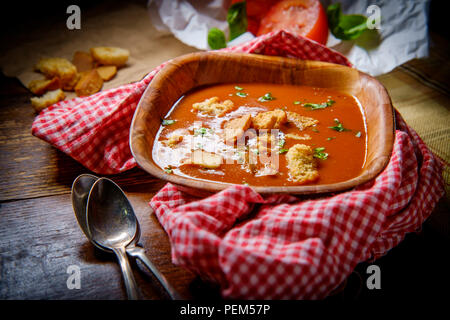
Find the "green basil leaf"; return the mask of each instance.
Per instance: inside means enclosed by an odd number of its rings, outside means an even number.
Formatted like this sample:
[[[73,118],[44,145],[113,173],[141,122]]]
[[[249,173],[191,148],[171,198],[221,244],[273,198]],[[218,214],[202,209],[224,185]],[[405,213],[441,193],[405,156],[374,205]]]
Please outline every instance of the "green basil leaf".
[[[226,47],[226,40],[225,35],[223,31],[217,28],[211,28],[208,33],[208,44],[210,48],[214,50],[221,49]]]
[[[229,27],[230,35],[229,42],[247,31],[247,27],[248,23],[247,21],[246,6],[246,1],[242,1],[234,4],[229,8],[227,15],[227,20]]]
[[[354,14],[346,15],[342,14],[341,9],[340,3],[336,3],[331,5],[327,9],[327,14],[329,26],[331,33],[337,38],[344,40],[352,40],[356,39],[361,36],[362,33],[367,30],[367,17],[360,15]]]
[[[173,124],[177,121],[176,120],[166,119],[162,121],[162,125],[164,126]]]

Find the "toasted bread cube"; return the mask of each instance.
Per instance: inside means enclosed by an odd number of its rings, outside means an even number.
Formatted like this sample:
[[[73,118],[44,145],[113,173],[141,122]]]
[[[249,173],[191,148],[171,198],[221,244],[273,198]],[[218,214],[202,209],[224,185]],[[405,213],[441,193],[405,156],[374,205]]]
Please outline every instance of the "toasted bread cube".
[[[34,80],[29,83],[28,87],[33,94],[38,95],[42,95],[48,91],[52,91],[61,88],[61,82],[59,78],[57,77],[52,78],[54,79],[44,79]]]
[[[259,113],[253,119],[252,123],[254,128],[257,129],[273,129],[280,128],[280,126],[286,122],[287,118],[286,114],[287,113],[282,110],[278,109],[276,110]]]
[[[66,91],[74,91],[76,86],[80,79],[82,74],[87,72],[89,71],[85,71],[81,73],[77,73],[76,75],[71,81],[67,82],[62,85],[62,89]]]
[[[97,68],[96,69],[100,76],[104,81],[108,81],[110,80],[116,75],[117,71],[117,67],[115,66],[101,66]]]
[[[130,53],[127,49],[116,47],[95,47],[90,49],[91,54],[95,61],[102,65],[113,65],[117,67],[121,67],[121,66],[125,65],[129,57]]]
[[[222,102],[219,102],[219,98],[217,97],[213,97],[202,101],[204,102],[194,103],[192,106],[194,110],[196,110],[201,113],[212,115],[222,116],[235,108],[234,103],[230,100],[226,100]]]
[[[93,69],[94,67],[94,60],[90,53],[81,51],[76,51],[73,57],[72,62],[75,66],[76,67],[78,72],[89,71]]]
[[[297,134],[289,133],[287,134],[285,134],[285,138],[288,138],[298,140],[310,140],[312,139],[310,135],[306,134],[305,134],[301,136]]]
[[[318,120],[309,117],[301,116],[300,114],[293,112],[289,112],[288,110],[287,115],[287,121],[294,124],[298,129],[302,131],[308,127],[316,125],[318,122]]]
[[[319,178],[319,174],[317,168],[317,161],[314,157],[313,149],[309,146],[302,144],[297,144],[290,148],[286,155],[290,177],[293,181],[297,183],[302,184],[315,181]]]
[[[214,153],[206,152],[202,150],[194,150],[191,155],[192,156],[183,163],[198,166],[204,168],[210,169],[214,169],[219,168],[223,161],[223,157]]]
[[[249,114],[229,121],[224,125],[225,133],[225,140],[228,141],[233,141],[242,137],[245,131],[250,127],[251,121],[251,115]]]
[[[84,73],[83,73],[80,79],[75,87],[75,91],[78,97],[79,96],[88,96],[97,92],[100,91],[103,85],[103,80],[98,73],[95,69],[88,72]]]
[[[35,67],[35,69],[44,74],[48,78],[58,77],[61,81],[63,85],[72,81],[75,76],[76,78],[77,71],[76,67],[72,63],[66,59],[62,58],[42,58]]]
[[[181,135],[176,134],[172,134],[169,139],[165,140],[164,143],[165,144],[170,147],[173,148],[179,143],[183,140],[183,136]]]
[[[40,97],[32,97],[31,99],[31,103],[34,108],[37,112],[39,112],[51,105],[56,103],[64,99],[65,98],[65,94],[64,93],[61,89],[56,89],[58,90],[49,91],[42,96]]]

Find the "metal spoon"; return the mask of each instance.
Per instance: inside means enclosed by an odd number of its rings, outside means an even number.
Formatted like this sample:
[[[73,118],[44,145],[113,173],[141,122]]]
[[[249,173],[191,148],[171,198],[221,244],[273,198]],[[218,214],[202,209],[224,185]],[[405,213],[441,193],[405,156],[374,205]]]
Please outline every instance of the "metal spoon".
[[[104,178],[100,178],[93,184],[88,196],[87,209],[87,226],[93,242],[114,252],[118,259],[122,272],[128,297],[131,301],[138,299],[138,292],[136,283],[127,257],[125,248],[134,239],[137,229],[137,221],[129,203],[119,188],[111,180]]]
[[[74,180],[72,187],[72,202],[76,217],[80,226],[80,227],[86,236],[94,245],[100,249],[109,252],[113,251],[100,245],[97,242],[93,241],[88,227],[86,221],[86,209],[89,192],[92,186],[99,178],[89,174],[82,174]],[[140,237],[140,227],[136,218],[136,234],[130,243],[126,248],[126,252],[131,256],[140,259],[155,276],[167,292],[171,299],[179,299],[178,293],[173,289],[165,278],[151,262],[147,257],[143,248],[136,246]],[[126,200],[129,203],[123,191],[115,183],[108,179],[104,178],[104,180],[108,180],[120,190],[122,195]],[[129,207],[129,212],[135,213],[134,212],[130,204]]]

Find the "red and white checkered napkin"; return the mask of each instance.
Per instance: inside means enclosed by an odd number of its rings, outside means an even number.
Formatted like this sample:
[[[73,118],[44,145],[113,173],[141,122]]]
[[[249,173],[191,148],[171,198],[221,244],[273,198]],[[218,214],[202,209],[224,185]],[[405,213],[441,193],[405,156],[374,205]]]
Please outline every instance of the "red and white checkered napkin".
[[[227,298],[248,299],[315,299],[324,298],[348,276],[359,262],[377,258],[399,243],[408,232],[416,231],[430,214],[438,200],[444,193],[443,181],[441,173],[442,166],[414,131],[408,128],[397,113],[397,128],[393,153],[387,168],[373,181],[345,193],[313,200],[300,200],[292,196],[271,196],[264,198],[247,186],[237,185],[202,200],[197,199],[184,193],[171,184],[167,184],[149,203],[169,236],[172,246],[172,259],[175,264],[183,266],[206,279],[220,284],[223,296]]]
[[[155,75],[166,63],[163,63],[140,81],[97,93],[91,96],[63,101],[53,105],[41,112],[36,118],[32,126],[32,134],[48,142],[73,158],[95,173],[102,174],[112,174],[125,171],[136,166],[135,160],[132,156],[129,146],[129,130],[134,112],[143,92]],[[279,31],[258,37],[251,41],[222,51],[235,52],[254,53],[298,58],[306,60],[321,60],[351,66],[350,62],[342,55],[324,46],[308,39],[295,36],[287,32]]]

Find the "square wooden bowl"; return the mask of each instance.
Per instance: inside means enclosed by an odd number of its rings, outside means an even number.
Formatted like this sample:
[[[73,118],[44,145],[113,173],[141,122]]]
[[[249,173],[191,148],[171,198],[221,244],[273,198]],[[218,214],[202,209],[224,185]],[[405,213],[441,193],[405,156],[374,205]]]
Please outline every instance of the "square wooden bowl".
[[[184,55],[169,62],[154,78],[144,93],[135,112],[130,131],[130,145],[132,153],[139,166],[153,176],[181,186],[209,192],[216,192],[224,189],[232,184],[201,180],[169,174],[156,165],[152,157],[153,143],[161,122],[169,110],[180,97],[193,88],[205,85],[220,83],[245,83],[258,82],[301,85],[328,88],[355,96],[360,102],[364,110],[367,128],[367,152],[365,164],[360,175],[349,180],[333,184],[288,186],[254,186],[254,190],[262,194],[273,193],[306,194],[337,192],[357,186],[375,178],[384,168],[390,159],[394,138],[394,116],[390,98],[385,88],[374,78],[353,68],[329,63],[249,54],[216,52],[203,52]]]

